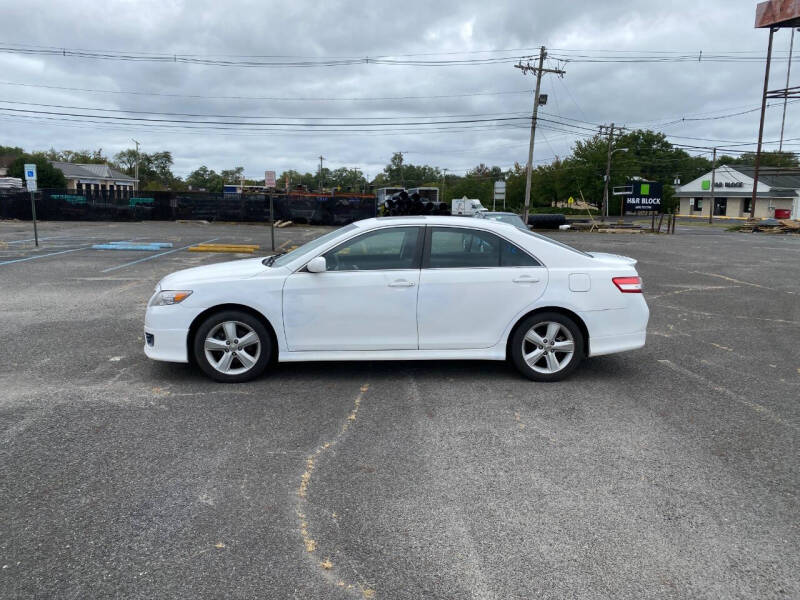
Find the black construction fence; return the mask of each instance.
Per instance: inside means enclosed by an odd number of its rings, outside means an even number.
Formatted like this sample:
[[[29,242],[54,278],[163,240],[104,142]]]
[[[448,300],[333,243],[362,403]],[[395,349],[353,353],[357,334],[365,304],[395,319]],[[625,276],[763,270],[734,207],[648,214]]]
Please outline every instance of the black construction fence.
[[[189,220],[266,222],[270,221],[270,197],[275,211],[275,220],[290,220],[294,222],[321,225],[342,225],[358,220],[377,216],[376,196],[338,193],[329,194],[299,193],[224,193],[163,191],[126,193],[118,190],[83,192],[73,190],[43,189],[34,193],[35,197],[37,220]],[[31,220],[31,197],[29,192],[21,191],[0,190],[0,218]]]

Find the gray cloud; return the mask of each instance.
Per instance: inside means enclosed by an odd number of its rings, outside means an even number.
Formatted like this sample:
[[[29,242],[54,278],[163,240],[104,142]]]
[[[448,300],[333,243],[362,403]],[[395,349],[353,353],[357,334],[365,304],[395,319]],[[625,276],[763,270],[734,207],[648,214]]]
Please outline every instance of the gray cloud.
[[[678,50],[690,54],[744,51],[765,52],[767,32],[753,29],[755,3],[726,1],[645,3],[633,1],[508,2],[328,2],[324,3],[114,2],[93,3],[77,0],[70,3],[35,1],[4,6],[0,37],[3,43],[106,50],[224,56],[238,55],[328,57],[437,53],[441,59],[489,56],[463,53],[490,49],[523,48],[584,49],[591,55],[603,50],[628,51]],[[458,172],[482,162],[507,167],[526,158],[528,131],[525,125],[430,132],[343,133],[339,134],[173,130],[157,130],[135,125],[94,125],[0,117],[0,144],[19,145],[29,149],[101,147],[112,154],[131,145],[130,137],[140,140],[145,151],[171,150],[176,160],[176,173],[184,175],[203,163],[214,169],[243,165],[249,177],[258,177],[266,168],[314,170],[321,153],[331,167],[358,166],[373,177],[396,151],[407,151],[409,162],[434,164]],[[532,88],[533,80],[508,64],[447,67],[361,65],[303,69],[247,68],[89,60],[58,56],[20,56],[0,53],[0,81],[91,89],[140,91],[182,95],[364,98],[524,90]],[[758,107],[764,64],[689,62],[658,64],[566,64],[566,78],[546,77],[543,90],[551,96],[546,113],[589,122],[652,126],[686,115]],[[409,100],[279,101],[110,94],[0,85],[1,100],[147,111],[288,117],[405,117],[409,121],[433,115],[531,112],[532,93]],[[758,112],[734,118],[671,125],[663,131],[678,136],[749,141],[757,134]],[[542,128],[534,159],[540,163],[568,153],[576,136]],[[778,138],[780,110],[770,110],[766,139]],[[786,138],[800,137],[790,105]],[[773,87],[783,83],[786,62],[776,63]],[[776,36],[776,50],[788,50],[788,31]],[[673,141],[710,145],[676,137]]]

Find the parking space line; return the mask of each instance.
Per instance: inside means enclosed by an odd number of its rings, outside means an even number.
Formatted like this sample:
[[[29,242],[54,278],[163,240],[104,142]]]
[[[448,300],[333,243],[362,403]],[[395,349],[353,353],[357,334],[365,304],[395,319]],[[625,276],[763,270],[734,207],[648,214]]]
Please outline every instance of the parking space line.
[[[676,372],[705,385],[711,389],[728,397],[762,415],[769,420],[777,424],[781,424],[796,430],[800,430],[796,425],[783,419],[773,411],[762,405],[737,394],[729,389],[715,383],[707,378],[684,367],[680,366],[668,359],[657,359],[659,363],[671,369]]]
[[[40,241],[59,239],[70,239],[72,236],[54,236],[52,237],[40,237],[39,240]],[[28,238],[30,239],[16,240],[5,242],[10,245],[13,244],[17,244],[27,242],[35,241],[35,238]]]
[[[159,257],[186,249],[197,244],[193,243],[186,246],[157,254],[117,266],[111,267],[101,271],[101,273],[105,273],[154,259]],[[200,243],[201,244],[206,244],[218,240],[219,236],[214,238]]]
[[[91,246],[83,246],[81,247],[45,254],[36,255],[28,257],[0,262],[0,266],[15,263],[32,260],[57,255],[73,252],[89,248]]]

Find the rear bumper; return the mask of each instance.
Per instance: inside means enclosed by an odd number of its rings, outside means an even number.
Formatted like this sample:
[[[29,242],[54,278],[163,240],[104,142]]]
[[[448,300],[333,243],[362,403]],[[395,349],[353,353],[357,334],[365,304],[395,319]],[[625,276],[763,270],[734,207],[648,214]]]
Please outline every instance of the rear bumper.
[[[581,314],[589,333],[589,356],[598,356],[637,349],[645,346],[647,325],[649,320],[649,309],[642,294],[627,294],[627,306],[621,309],[598,311],[589,311]]]
[[[589,356],[599,356],[638,349],[644,347],[646,340],[646,330],[633,333],[622,334],[606,337],[590,338],[590,343]]]

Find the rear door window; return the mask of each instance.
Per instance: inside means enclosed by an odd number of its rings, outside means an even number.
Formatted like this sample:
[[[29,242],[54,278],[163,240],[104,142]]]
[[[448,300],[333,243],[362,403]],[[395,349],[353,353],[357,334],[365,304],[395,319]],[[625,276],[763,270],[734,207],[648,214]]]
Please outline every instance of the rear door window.
[[[480,268],[506,266],[540,266],[538,262],[520,248],[495,234],[481,230],[462,228],[431,227],[429,248],[426,259],[426,268]]]

